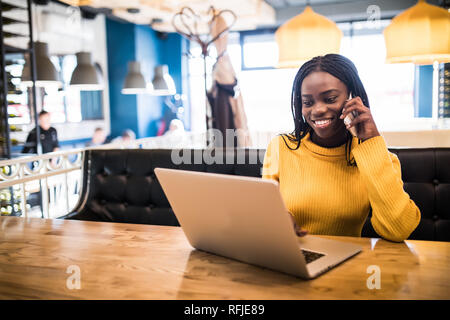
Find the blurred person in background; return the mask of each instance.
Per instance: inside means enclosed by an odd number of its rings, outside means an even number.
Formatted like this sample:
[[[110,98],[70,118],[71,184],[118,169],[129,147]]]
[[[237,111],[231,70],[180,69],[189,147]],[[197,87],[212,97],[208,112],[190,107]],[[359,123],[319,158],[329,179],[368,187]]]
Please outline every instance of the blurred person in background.
[[[136,135],[133,130],[129,129],[127,129],[123,131],[122,135],[112,140],[111,143],[117,144],[121,144],[124,147],[132,147],[131,145],[134,140],[136,139]]]
[[[165,134],[165,135],[178,134],[184,134],[185,132],[184,125],[182,121],[178,119],[174,119],[170,121],[169,129]]]
[[[185,147],[188,143],[187,135],[182,121],[178,119],[173,119],[170,123],[168,131],[166,131],[162,137],[164,138],[165,147],[176,148],[180,148]]]
[[[57,132],[55,128],[51,127],[51,123],[50,114],[46,111],[41,111],[38,118],[40,130],[40,140],[42,147],[42,153],[46,153],[53,152],[60,150],[60,147],[57,135]],[[29,132],[24,148],[22,149],[22,153],[37,153],[36,138],[36,127]]]
[[[106,134],[104,129],[100,127],[97,127],[94,132],[92,139],[86,143],[86,147],[90,147],[97,146],[104,144],[106,140]]]

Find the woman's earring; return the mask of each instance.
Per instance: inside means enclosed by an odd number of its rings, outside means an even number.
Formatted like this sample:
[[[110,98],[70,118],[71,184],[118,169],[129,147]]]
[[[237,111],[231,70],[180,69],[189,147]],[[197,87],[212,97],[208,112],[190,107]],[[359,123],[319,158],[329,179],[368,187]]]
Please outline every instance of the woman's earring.
[[[306,123],[306,121],[303,115],[302,116],[303,122]]]

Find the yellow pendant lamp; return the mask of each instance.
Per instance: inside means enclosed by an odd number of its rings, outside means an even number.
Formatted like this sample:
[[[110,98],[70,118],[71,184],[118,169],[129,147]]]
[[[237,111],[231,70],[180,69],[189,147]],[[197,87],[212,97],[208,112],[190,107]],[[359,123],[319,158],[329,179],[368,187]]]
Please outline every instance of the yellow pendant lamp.
[[[389,26],[385,28],[384,35],[387,53],[386,60],[387,63],[402,63],[411,62],[417,64],[432,64],[436,61],[441,62],[450,62],[450,13],[444,9],[427,3],[423,0],[419,0],[417,4],[401,13],[394,18]]]
[[[278,68],[297,68],[307,61],[316,56],[323,55],[330,53],[339,53],[342,36],[342,32],[333,21],[325,17],[314,12],[308,4],[302,13],[289,20],[277,29],[275,36],[279,51],[279,55]]]

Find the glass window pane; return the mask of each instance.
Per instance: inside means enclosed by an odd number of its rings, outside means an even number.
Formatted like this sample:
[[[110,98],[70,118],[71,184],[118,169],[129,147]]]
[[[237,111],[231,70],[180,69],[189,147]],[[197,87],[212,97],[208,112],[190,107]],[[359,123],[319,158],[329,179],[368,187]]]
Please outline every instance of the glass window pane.
[[[385,64],[386,52],[382,31],[389,24],[390,20],[378,21],[368,21],[337,24],[344,34],[342,41],[340,53],[353,61],[357,69],[368,95],[372,114],[380,131],[393,130],[398,130],[400,123],[404,123],[404,127],[414,119],[414,64]],[[273,34],[264,33],[258,34],[243,32],[241,36],[244,44],[243,55],[245,69],[241,70],[241,58],[239,41],[229,45],[228,50],[239,81],[243,98],[248,121],[248,126],[251,132],[289,132],[293,130],[293,123],[290,103],[293,80],[298,69],[272,69],[278,58],[278,50]],[[204,94],[202,73],[191,69],[191,79],[192,130],[204,125]],[[196,62],[190,61],[190,66],[194,66]],[[256,70],[251,68],[263,68],[269,68]]]
[[[247,114],[248,126],[251,132],[289,132],[293,130],[293,123],[290,102],[293,81],[297,72],[297,69],[266,69],[264,70],[250,70],[241,72],[240,83],[246,114]]]
[[[244,52],[243,56],[245,68],[261,68],[272,67],[276,66],[278,59],[278,48],[273,33],[263,33],[265,34],[249,35],[245,35],[243,39],[244,49],[243,47]]]
[[[395,130],[399,122],[410,120],[414,119],[414,65],[406,63],[404,64],[389,64],[385,63],[386,55],[386,51],[383,33],[348,37],[344,37],[341,46],[341,54],[352,60],[358,70],[359,75],[368,95],[372,114],[379,130]]]
[[[46,87],[43,102],[43,110],[50,112],[51,116],[51,123],[62,123],[66,121],[66,117],[64,104],[64,100],[65,92],[63,91],[59,91],[57,87]]]

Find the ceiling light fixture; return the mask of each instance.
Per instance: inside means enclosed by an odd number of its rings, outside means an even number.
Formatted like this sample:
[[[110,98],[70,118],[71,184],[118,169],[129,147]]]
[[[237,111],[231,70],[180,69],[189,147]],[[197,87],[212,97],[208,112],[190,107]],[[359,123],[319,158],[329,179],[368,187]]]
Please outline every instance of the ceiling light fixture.
[[[450,62],[450,13],[445,9],[426,3],[425,0],[419,0],[417,4],[396,16],[392,21],[390,25],[385,28],[384,33],[386,48],[386,63],[413,63],[419,65],[433,65],[432,111],[432,118],[435,123],[437,128],[441,127],[444,119],[438,115],[439,88],[439,63]]]
[[[386,60],[387,63],[400,63],[411,62],[417,64],[431,65],[436,61],[441,62],[450,62],[450,13],[446,10],[437,6],[428,4],[423,0],[419,0],[417,4],[397,15],[385,29],[384,34],[387,55]]]
[[[176,89],[174,81],[169,74],[167,65],[157,65],[154,70],[155,72],[153,80],[152,79],[153,89],[152,94],[162,96],[174,95],[176,93]]]
[[[103,90],[103,86],[101,76],[98,71],[93,64],[91,54],[90,52],[76,52],[77,61],[77,65],[72,74],[70,82],[70,86],[78,89],[82,91],[94,91]]]
[[[136,94],[151,93],[153,90],[151,83],[146,83],[145,79],[141,72],[140,63],[136,61],[130,61],[128,64],[128,73],[125,79],[124,85],[121,91],[123,95],[124,94]]]
[[[342,32],[333,21],[313,11],[313,10],[308,4],[303,12],[289,20],[277,29],[275,36],[279,51],[278,68],[298,68],[305,62],[316,56],[324,55],[330,53],[339,53],[342,36]]]
[[[34,16],[36,17],[37,31],[37,35],[38,41],[34,41],[34,54],[36,70],[36,78],[34,83],[36,87],[44,87],[51,86],[60,88],[62,85],[59,74],[54,65],[51,61],[49,55],[48,44],[44,42],[40,41],[41,32],[40,21],[41,14],[37,13],[37,5],[47,5],[49,1],[35,1],[34,6]],[[30,56],[28,55],[25,59],[25,64],[22,73],[22,84],[26,87],[32,87],[33,83],[31,75]]]
[[[59,75],[54,65],[51,61],[49,57],[48,50],[48,44],[40,41],[34,43],[35,50],[36,68],[36,79],[35,83],[36,87],[45,87],[49,86],[62,87],[62,83],[59,78]],[[33,82],[31,78],[30,66],[29,57],[26,57],[26,62],[23,69],[22,76],[22,84],[27,87],[33,86]]]
[[[92,60],[92,56],[90,52],[82,51],[76,53],[77,65],[72,74],[70,82],[70,86],[77,89],[81,91],[96,91],[103,90],[104,86],[102,77],[99,71],[94,65]],[[83,20],[81,12],[81,9],[78,8],[80,16],[80,23],[83,31],[82,35],[84,35],[84,31]],[[83,36],[82,43],[82,47],[84,47],[84,36]]]

